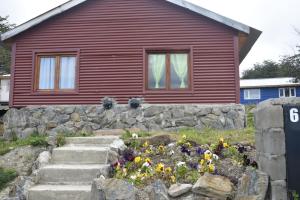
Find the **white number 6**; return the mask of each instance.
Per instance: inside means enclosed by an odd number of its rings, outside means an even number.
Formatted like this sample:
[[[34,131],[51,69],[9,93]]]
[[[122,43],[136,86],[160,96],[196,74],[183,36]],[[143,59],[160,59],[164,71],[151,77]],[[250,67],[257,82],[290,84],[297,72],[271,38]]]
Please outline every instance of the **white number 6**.
[[[291,109],[290,110],[290,121],[293,122],[298,122],[299,121],[299,117],[298,110],[297,108],[293,108]]]

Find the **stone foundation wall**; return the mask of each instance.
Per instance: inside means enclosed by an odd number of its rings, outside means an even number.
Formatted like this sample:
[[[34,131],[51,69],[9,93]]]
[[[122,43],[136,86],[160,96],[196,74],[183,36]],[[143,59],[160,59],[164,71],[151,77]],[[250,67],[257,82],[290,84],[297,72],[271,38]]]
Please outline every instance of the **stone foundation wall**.
[[[300,98],[288,98],[284,99],[273,99],[263,102],[258,105],[254,114],[255,119],[256,135],[256,143],[257,159],[259,166],[260,170],[264,171],[270,176],[271,186],[271,199],[277,200],[284,200],[288,199],[287,195],[286,180],[286,156],[285,135],[284,128],[283,105],[286,104],[296,104],[300,105]]]
[[[19,109],[12,108],[4,115],[4,137],[8,138],[15,134],[19,137],[25,137],[34,132],[41,134],[49,134],[52,132],[59,132],[66,133],[82,131],[87,132],[91,132],[102,129],[109,129],[138,128],[142,130],[174,130],[185,127],[192,127],[198,129],[209,127],[217,129],[241,129],[245,127],[245,109],[243,105],[234,104],[218,105],[166,105],[152,105],[144,104],[137,109],[132,109],[125,105],[116,105],[112,110],[104,110],[102,105],[50,106],[32,106]]]

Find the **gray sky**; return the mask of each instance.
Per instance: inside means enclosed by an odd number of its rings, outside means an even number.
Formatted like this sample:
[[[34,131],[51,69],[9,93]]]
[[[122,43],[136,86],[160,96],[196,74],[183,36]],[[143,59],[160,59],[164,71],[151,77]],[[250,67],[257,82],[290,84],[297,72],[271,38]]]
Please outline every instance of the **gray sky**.
[[[278,60],[281,55],[290,54],[294,53],[296,44],[300,44],[300,35],[297,35],[293,28],[300,28],[300,1],[298,0],[188,0],[205,8],[253,27],[263,31],[263,33],[254,46],[246,58],[241,64],[241,71],[251,68],[256,63],[267,59]],[[3,16],[10,15],[9,22],[20,24],[44,12],[67,1],[68,0],[0,0],[0,15]]]

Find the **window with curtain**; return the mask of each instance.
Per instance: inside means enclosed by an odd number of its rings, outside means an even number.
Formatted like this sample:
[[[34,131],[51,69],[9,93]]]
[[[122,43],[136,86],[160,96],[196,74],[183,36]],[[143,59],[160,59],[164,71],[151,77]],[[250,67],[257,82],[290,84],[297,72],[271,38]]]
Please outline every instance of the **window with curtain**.
[[[190,74],[189,59],[189,52],[166,52],[152,53],[152,52],[147,54],[148,63],[147,68],[148,66],[147,73],[147,89],[154,90],[185,90],[190,88],[189,81]]]
[[[35,86],[36,90],[41,91],[63,91],[74,90],[76,86],[75,81],[76,83],[76,60],[77,60],[75,55],[66,55],[60,54],[62,55],[37,55],[36,79]]]

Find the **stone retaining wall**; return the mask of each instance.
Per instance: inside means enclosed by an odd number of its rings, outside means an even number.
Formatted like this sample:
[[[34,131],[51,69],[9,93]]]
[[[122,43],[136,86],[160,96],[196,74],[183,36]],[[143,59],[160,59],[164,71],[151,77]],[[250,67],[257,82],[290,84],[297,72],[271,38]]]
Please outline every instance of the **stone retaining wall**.
[[[255,119],[256,135],[256,143],[257,159],[260,169],[265,172],[270,176],[271,184],[271,200],[285,200],[289,198],[287,198],[286,177],[286,156],[285,135],[284,128],[283,105],[286,104],[296,104],[300,105],[300,98],[286,98],[284,99],[273,99],[263,102],[258,105],[254,114]]]
[[[234,104],[218,105],[164,105],[151,105],[145,104],[137,109],[132,109],[125,105],[116,105],[112,110],[104,110],[102,105],[50,106],[32,106],[19,109],[12,108],[4,115],[4,137],[8,138],[15,134],[19,137],[25,137],[34,132],[49,134],[52,132],[61,132],[66,133],[82,131],[86,132],[90,132],[102,129],[107,129],[138,128],[142,130],[175,130],[184,127],[191,127],[201,129],[205,127],[209,127],[217,129],[241,129],[245,127],[245,109],[243,105]]]

